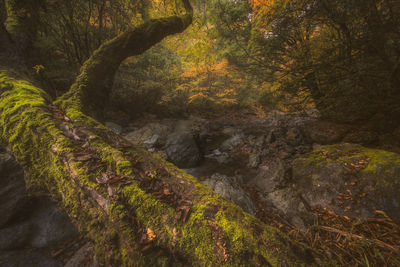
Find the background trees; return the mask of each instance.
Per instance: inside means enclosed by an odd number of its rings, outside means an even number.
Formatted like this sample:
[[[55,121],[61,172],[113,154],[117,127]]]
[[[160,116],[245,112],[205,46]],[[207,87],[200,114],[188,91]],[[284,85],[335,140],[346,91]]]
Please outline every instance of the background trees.
[[[161,106],[170,113],[193,110],[197,110],[199,91],[189,89],[207,79],[198,77],[197,81],[180,76],[181,72],[200,74],[205,69],[210,73],[217,73],[215,67],[222,62],[227,62],[226,67],[229,71],[225,74],[214,74],[221,79],[216,83],[223,86],[229,80],[233,90],[229,97],[230,103],[237,107],[260,104],[267,108],[277,107],[285,109],[315,105],[324,117],[333,120],[352,123],[369,121],[386,113],[385,126],[374,121],[375,129],[393,128],[397,124],[399,93],[399,3],[393,0],[342,1],[280,0],[271,1],[263,0],[222,0],[202,1],[194,1],[196,17],[193,24],[183,36],[167,38],[161,46],[126,64],[118,87],[126,81],[136,81],[123,90],[114,90],[114,100],[119,101],[133,97],[150,100],[137,110],[147,110],[151,106]],[[35,49],[31,64],[37,75],[53,95],[59,95],[67,89],[81,65],[103,41],[129,27],[151,18],[155,18],[176,10],[175,1],[140,1],[134,0],[116,1],[94,0],[87,1],[76,0],[72,1],[43,1],[40,19],[32,24],[39,30],[39,36],[33,44]],[[211,97],[209,100],[221,108],[232,106]],[[210,86],[202,86],[204,95],[210,96],[214,94]],[[20,10],[19,17],[29,15]],[[176,106],[185,107],[175,111]],[[128,96],[121,91],[128,91]]]
[[[389,0],[381,1],[370,0],[366,1],[308,1],[304,0],[294,1],[279,0],[273,1],[234,1],[238,3],[234,8],[232,1],[213,1],[214,10],[219,10],[217,27],[221,44],[220,48],[230,60],[230,62],[259,77],[259,81],[265,80],[269,90],[279,94],[290,93],[292,100],[311,100],[326,118],[346,122],[364,122],[378,113],[389,115],[385,127],[394,127],[398,116],[399,80],[399,6],[398,2]]]

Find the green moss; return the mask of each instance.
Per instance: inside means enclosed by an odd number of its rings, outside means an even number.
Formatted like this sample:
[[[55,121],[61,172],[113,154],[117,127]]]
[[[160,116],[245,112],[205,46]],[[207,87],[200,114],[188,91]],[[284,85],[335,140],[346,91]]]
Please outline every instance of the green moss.
[[[0,72],[0,88],[5,88],[0,98],[0,138],[9,144],[19,162],[24,165],[29,177],[28,184],[46,189],[62,202],[65,209],[78,225],[79,230],[95,241],[97,257],[100,261],[118,266],[161,266],[167,263],[167,257],[157,257],[151,254],[145,256],[133,247],[141,237],[138,233],[136,227],[148,227],[156,234],[154,245],[162,248],[172,254],[178,255],[194,265],[201,266],[251,266],[262,257],[273,265],[278,265],[283,257],[288,264],[297,265],[308,262],[303,258],[307,248],[291,241],[275,229],[266,226],[233,204],[223,200],[196,179],[169,163],[138,148],[132,147],[131,151],[123,152],[110,145],[115,134],[101,124],[77,111],[74,106],[65,108],[66,116],[71,119],[70,126],[78,129],[82,127],[88,135],[91,151],[99,157],[104,166],[91,172],[87,171],[85,163],[73,161],[73,152],[80,146],[63,134],[48,108],[50,104],[49,97],[42,91],[29,83],[12,78],[4,72]],[[177,219],[177,212],[173,206],[144,191],[134,177],[135,173],[131,165],[133,159],[142,162],[145,169],[158,179],[162,179],[167,183],[182,183],[190,189],[189,197],[193,202],[186,222]],[[120,192],[116,197],[108,195],[106,186],[97,184],[93,178],[107,170],[117,175],[127,175],[132,184],[119,188]],[[87,189],[95,190],[109,203],[108,209],[104,210],[94,202]],[[160,177],[156,170],[161,166],[169,169],[170,177]],[[139,226],[132,223],[132,216],[139,222]],[[251,230],[255,226],[261,229],[258,233]],[[177,256],[176,265],[184,264]],[[68,167],[64,164],[64,160],[70,161]],[[298,249],[293,250],[288,244]],[[222,247],[227,245],[227,251]]]
[[[357,168],[357,173],[362,182],[372,185],[376,190],[377,194],[388,197],[393,196],[400,193],[400,155],[395,153],[383,150],[367,148],[354,144],[339,144],[335,145],[324,146],[295,160],[293,168],[307,170],[310,174],[317,169],[322,168],[329,163],[336,163],[345,168],[350,168],[355,163],[357,167],[359,161],[363,159],[367,164]]]

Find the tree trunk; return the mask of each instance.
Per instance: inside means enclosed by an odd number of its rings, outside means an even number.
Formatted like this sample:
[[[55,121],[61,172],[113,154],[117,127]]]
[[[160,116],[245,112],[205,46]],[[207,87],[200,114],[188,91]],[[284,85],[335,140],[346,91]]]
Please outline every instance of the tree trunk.
[[[324,259],[302,244],[293,241],[276,229],[264,224],[235,205],[222,199],[191,176],[167,162],[137,146],[133,145],[86,114],[101,118],[101,110],[107,98],[116,69],[126,57],[141,53],[168,35],[182,31],[191,23],[192,11],[188,1],[184,0],[186,11],[185,15],[149,21],[131,31],[124,33],[103,45],[83,66],[76,82],[68,93],[54,101],[42,90],[28,81],[23,69],[15,70],[14,65],[3,60],[0,66],[0,139],[6,143],[26,172],[29,187],[46,189],[56,198],[76,224],[80,231],[95,242],[97,260],[107,266],[280,266],[315,265]],[[4,33],[0,35],[0,40],[9,34]],[[3,58],[9,54],[3,53]]]

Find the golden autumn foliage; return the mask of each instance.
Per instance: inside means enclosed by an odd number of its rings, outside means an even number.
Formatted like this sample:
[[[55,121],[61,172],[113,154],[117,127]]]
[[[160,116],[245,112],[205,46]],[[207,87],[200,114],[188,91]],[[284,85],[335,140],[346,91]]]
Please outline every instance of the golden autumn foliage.
[[[233,67],[229,65],[227,60],[223,59],[213,64],[206,64],[194,67],[191,68],[181,74],[181,82],[175,91],[180,91],[188,96],[188,103],[193,105],[201,109],[201,106],[210,104],[213,105],[227,106],[237,104],[237,91],[243,82],[242,78],[235,76],[235,72]]]

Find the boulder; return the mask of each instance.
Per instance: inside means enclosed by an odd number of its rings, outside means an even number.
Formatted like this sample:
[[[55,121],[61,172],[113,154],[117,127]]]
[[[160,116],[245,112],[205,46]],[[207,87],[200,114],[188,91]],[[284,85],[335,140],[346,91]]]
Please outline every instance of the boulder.
[[[11,267],[50,267],[61,267],[64,265],[58,261],[48,257],[43,254],[39,252],[32,251],[26,250],[20,251],[8,251],[0,252],[0,266]]]
[[[0,220],[0,228],[6,224],[24,207],[28,200],[25,188],[24,174],[22,169],[17,163],[11,155],[5,154],[0,154]]]
[[[56,204],[50,199],[45,196],[34,201],[31,215],[28,220],[34,227],[34,229],[30,243],[31,247],[36,248],[41,248],[50,247],[54,245],[73,240],[79,236],[79,232],[71,222],[66,213],[58,208]]]
[[[236,147],[238,147],[244,144],[245,140],[245,136],[242,134],[236,134],[226,140],[222,143],[220,149],[223,151],[228,151]]]
[[[77,251],[75,253],[68,261],[64,266],[65,267],[87,266],[93,266],[91,267],[98,266],[93,262],[92,264],[91,261],[93,260],[94,248],[93,244],[89,242],[84,245]]]
[[[169,161],[175,164],[181,168],[190,168],[196,166],[200,163],[202,159],[202,155],[193,136],[191,132],[185,131],[177,131],[167,136],[167,141],[165,147],[165,151],[167,155]]]
[[[350,127],[344,125],[326,121],[311,121],[305,124],[302,128],[302,130],[310,143],[315,143],[324,145],[333,144],[341,141],[346,134],[350,131]]]
[[[277,187],[282,183],[285,176],[285,166],[282,160],[277,159],[273,161],[269,161],[267,165],[261,166],[258,170],[258,174],[254,178],[249,181],[249,185],[255,186],[259,190],[264,193],[270,193],[276,190]]]
[[[3,229],[0,229],[0,250],[10,250],[19,248],[23,246],[28,242],[31,235],[32,230],[33,226],[29,223],[25,223],[14,226]]]
[[[157,147],[161,147],[165,144],[166,140],[166,136],[171,132],[170,126],[157,122],[153,122],[155,123],[150,123],[134,131],[129,132],[123,135],[129,141],[136,144],[140,144],[147,148]]]
[[[209,179],[204,180],[203,183],[204,184],[213,190],[223,198],[232,202],[239,206],[245,211],[249,213],[254,215],[256,208],[254,204],[251,200],[247,192],[246,192],[231,178],[227,176],[216,173],[212,175]]]
[[[376,132],[361,130],[357,131],[356,131],[348,133],[344,138],[343,141],[347,143],[355,143],[363,145],[370,145],[378,142],[379,140],[378,134]]]
[[[251,168],[257,168],[261,162],[261,156],[258,154],[250,154],[249,157],[249,161],[248,166]]]
[[[366,148],[358,145],[347,143],[321,147],[311,152],[296,159],[293,164],[293,179],[295,183],[296,190],[299,192],[311,208],[316,206],[327,207],[338,213],[356,217],[372,216],[375,210],[383,210],[397,222],[400,222],[400,155],[388,151]]]

